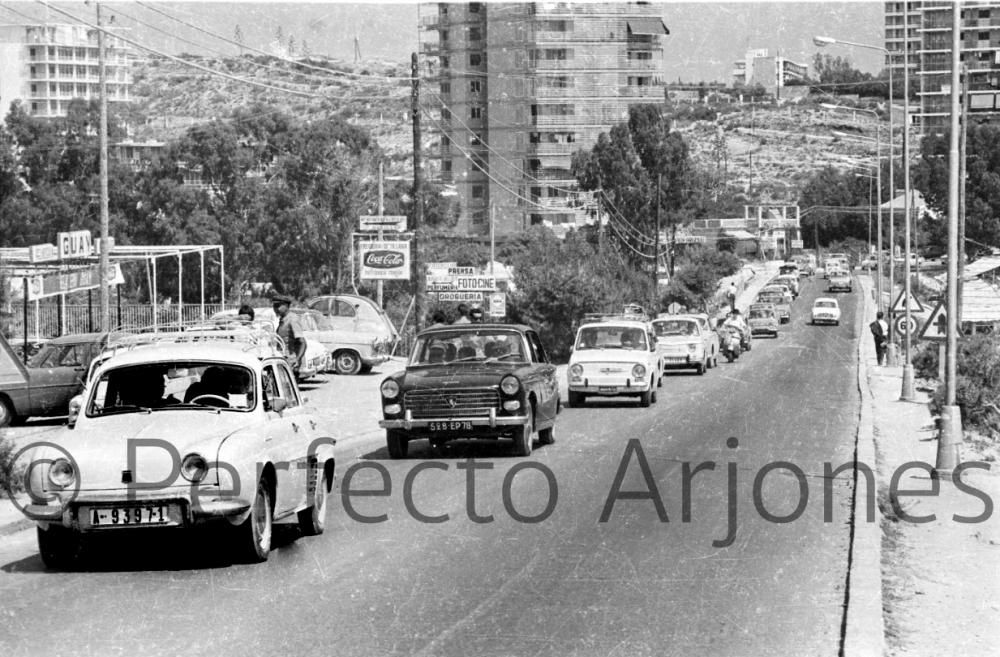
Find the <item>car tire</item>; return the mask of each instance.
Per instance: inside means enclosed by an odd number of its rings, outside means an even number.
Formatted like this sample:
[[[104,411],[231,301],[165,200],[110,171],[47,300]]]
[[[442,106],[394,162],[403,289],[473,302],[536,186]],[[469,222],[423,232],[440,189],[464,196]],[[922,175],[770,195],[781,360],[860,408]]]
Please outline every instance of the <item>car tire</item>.
[[[696,370],[695,370],[697,375],[703,375],[705,372],[707,368],[707,364],[705,363],[700,363],[696,366]]]
[[[36,528],[37,540],[40,557],[47,568],[55,570],[70,570],[79,562],[82,553],[83,541],[82,537],[77,533],[58,525],[50,525],[49,529]]]
[[[576,408],[583,407],[585,403],[585,396],[581,393],[569,391],[568,395],[567,406],[571,408]]]
[[[641,407],[646,408],[651,405],[652,395],[652,390],[648,390],[641,393],[639,403]]]
[[[261,478],[257,483],[256,491],[248,517],[236,528],[237,554],[249,563],[259,563],[267,560],[270,553],[273,533],[273,507],[272,496],[267,479]]]
[[[658,396],[656,391],[651,385],[651,389],[650,394],[651,403],[655,404],[657,402]]]
[[[553,426],[538,431],[538,440],[540,445],[551,445],[555,443],[554,428],[554,423]],[[557,404],[557,415],[559,409]]]
[[[11,402],[3,398],[0,398],[0,428],[8,426],[17,423],[17,417],[13,409]]]
[[[526,406],[527,416],[527,421],[514,436],[513,453],[515,456],[524,457],[531,456],[534,428],[533,408],[530,403]]]
[[[362,365],[360,357],[356,352],[349,350],[340,350],[334,356],[334,364],[335,370],[338,375],[356,375],[361,371]]]
[[[407,458],[408,450],[408,437],[400,431],[389,429],[386,433],[387,448],[390,458],[395,460]]]
[[[326,520],[327,502],[329,483],[326,468],[317,463],[313,466],[317,471],[317,480],[312,491],[312,503],[309,507],[298,512],[298,522],[301,533],[306,536],[315,536],[324,533]]]
[[[839,320],[835,320],[834,323],[835,326],[839,326],[840,325],[840,321]]]

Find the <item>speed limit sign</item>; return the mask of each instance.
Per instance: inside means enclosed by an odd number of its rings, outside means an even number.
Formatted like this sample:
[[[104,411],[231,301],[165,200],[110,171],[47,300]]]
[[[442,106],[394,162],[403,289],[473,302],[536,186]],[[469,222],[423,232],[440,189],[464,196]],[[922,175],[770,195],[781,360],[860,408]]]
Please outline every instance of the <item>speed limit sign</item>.
[[[897,332],[903,335],[912,334],[917,330],[917,320],[911,315],[908,323],[906,315],[900,315],[895,320],[894,325]]]

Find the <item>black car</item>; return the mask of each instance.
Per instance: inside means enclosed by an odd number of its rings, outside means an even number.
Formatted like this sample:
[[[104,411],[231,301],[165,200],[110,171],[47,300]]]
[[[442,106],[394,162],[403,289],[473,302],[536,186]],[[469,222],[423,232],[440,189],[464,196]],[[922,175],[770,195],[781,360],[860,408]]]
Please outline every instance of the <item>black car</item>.
[[[524,325],[490,324],[458,324],[428,329],[419,334],[406,368],[385,379],[380,387],[384,419],[378,424],[386,430],[387,446],[391,459],[405,458],[409,441],[426,438],[435,446],[457,439],[512,439],[515,455],[525,456],[531,453],[535,432],[541,445],[554,442],[553,429],[560,405],[555,366],[549,362],[536,331]]]

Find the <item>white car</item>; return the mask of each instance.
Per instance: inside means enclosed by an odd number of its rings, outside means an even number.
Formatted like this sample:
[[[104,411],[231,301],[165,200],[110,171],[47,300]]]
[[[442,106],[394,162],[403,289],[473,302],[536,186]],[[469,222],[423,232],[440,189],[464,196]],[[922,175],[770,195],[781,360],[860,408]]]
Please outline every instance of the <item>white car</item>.
[[[151,344],[147,334],[134,349],[124,348],[101,365],[84,390],[78,416],[71,418],[71,425],[29,451],[26,487],[31,502],[23,511],[36,522],[39,551],[47,567],[72,567],[94,536],[112,537],[136,531],[167,532],[214,524],[229,534],[227,545],[241,561],[263,561],[269,556],[274,523],[296,523],[305,535],[321,534],[325,525],[326,500],[334,481],[333,437],[321,427],[301,396],[291,370],[270,333],[239,329],[231,331],[189,331],[161,344]]]
[[[839,325],[841,316],[841,312],[838,301],[836,299],[825,297],[820,297],[815,300],[811,312],[811,323],[814,325],[822,323],[831,323],[835,325]]]
[[[656,347],[661,359],[664,369],[694,369],[695,373],[701,375],[708,369],[717,364],[717,353],[711,354],[708,334],[702,330],[701,323],[694,316],[676,315],[659,315],[652,323],[656,336]],[[715,336],[714,341],[718,340],[717,334],[710,332]]]
[[[656,341],[649,323],[637,320],[608,320],[583,324],[578,330],[568,369],[568,406],[582,406],[588,396],[612,397],[617,396],[638,396],[642,407],[647,407],[656,401],[656,388],[662,381],[662,361],[656,349]]]
[[[834,273],[829,277],[827,292],[842,291],[852,292],[853,289],[851,276],[845,272],[839,271]]]
[[[306,346],[303,362],[299,364],[298,380],[303,381],[312,378],[322,372],[330,370],[333,366],[330,353],[322,343],[314,324],[303,322],[299,323],[303,330],[303,336]],[[272,331],[276,330],[279,320],[273,309],[265,307],[254,308],[254,316],[253,325],[258,326],[266,326]],[[219,312],[213,315],[210,320],[216,322],[236,317],[237,311],[233,309]],[[293,307],[290,312],[299,314],[306,311]]]

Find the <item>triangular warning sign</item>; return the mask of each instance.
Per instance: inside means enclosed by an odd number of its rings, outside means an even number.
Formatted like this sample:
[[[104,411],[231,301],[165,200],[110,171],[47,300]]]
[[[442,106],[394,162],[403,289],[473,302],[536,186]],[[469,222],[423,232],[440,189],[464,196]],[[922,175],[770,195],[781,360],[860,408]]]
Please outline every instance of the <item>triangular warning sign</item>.
[[[917,298],[911,292],[908,297],[903,297],[907,294],[904,288],[890,307],[890,313],[904,313],[908,305],[910,312],[924,312],[924,308]]]
[[[947,315],[944,301],[940,301],[935,308],[921,330],[918,338],[931,341],[942,341],[946,339],[947,335]]]

